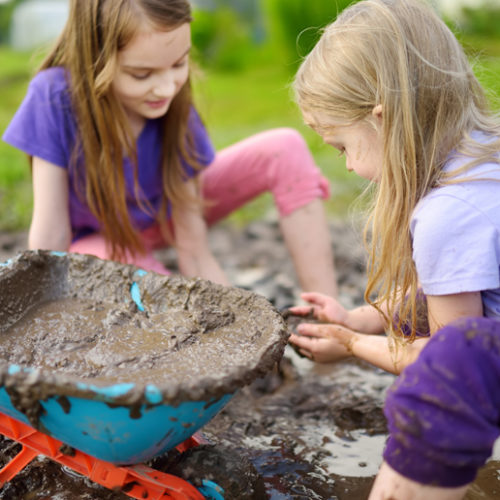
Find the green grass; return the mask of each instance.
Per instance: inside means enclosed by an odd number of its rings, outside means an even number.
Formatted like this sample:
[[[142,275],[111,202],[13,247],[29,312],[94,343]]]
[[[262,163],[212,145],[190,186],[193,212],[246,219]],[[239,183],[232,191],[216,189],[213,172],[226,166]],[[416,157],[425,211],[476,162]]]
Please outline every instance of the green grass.
[[[497,75],[500,75],[500,39],[493,39],[476,36],[460,37],[459,38],[469,56],[476,75],[485,88],[494,108],[500,111],[500,80]]]
[[[30,173],[26,156],[14,148],[0,140],[0,230],[5,231],[22,229],[28,226],[31,214],[32,203]],[[33,54],[15,52],[0,45],[0,133],[2,134],[25,95],[27,87],[35,62]]]
[[[293,102],[289,85],[291,80],[290,69],[278,64],[269,63],[267,58],[260,66],[252,66],[243,72],[231,73],[214,72],[207,70],[195,75],[193,83],[196,101],[210,132],[216,148],[221,148],[257,132],[273,127],[289,126],[298,129],[306,139],[318,165],[331,182],[332,198],[326,203],[330,213],[345,215],[349,206],[364,187],[364,182],[346,170],[344,160],[337,157],[333,149],[325,146],[320,138],[303,124],[298,110]],[[30,174],[26,156],[0,140],[0,231],[24,229],[28,227],[32,208]],[[14,52],[0,45],[0,134],[4,130],[24,97],[31,74],[39,58],[30,54]],[[462,41],[473,58],[477,75],[490,94],[496,108],[500,110],[500,42],[470,38]],[[270,196],[264,196],[236,213],[230,220],[241,224],[264,214],[272,204]]]

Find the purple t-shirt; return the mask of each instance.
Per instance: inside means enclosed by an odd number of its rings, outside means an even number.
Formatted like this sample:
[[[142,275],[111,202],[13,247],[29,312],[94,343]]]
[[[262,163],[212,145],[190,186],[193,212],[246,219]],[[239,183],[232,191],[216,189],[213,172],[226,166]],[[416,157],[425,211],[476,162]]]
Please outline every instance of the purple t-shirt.
[[[68,75],[62,67],[55,67],[39,72],[30,83],[26,96],[3,135],[3,140],[15,147],[32,156],[36,156],[68,170],[69,178],[69,205],[71,225],[74,239],[99,230],[100,224],[90,211],[87,205],[79,199],[74,185],[75,175],[68,167],[75,146],[77,134],[77,126],[71,103],[68,86]],[[162,137],[160,120],[148,120],[137,141],[138,171],[138,179],[141,195],[155,211],[159,209],[162,195],[162,179],[160,166]],[[215,152],[207,132],[198,114],[193,107],[189,119],[189,127],[193,134],[195,154],[202,166],[207,166],[213,161]],[[155,222],[154,216],[142,210],[135,198],[133,186],[133,171],[131,161],[125,157],[123,166],[127,189],[127,202],[130,216],[135,227],[140,230],[147,228]],[[185,171],[189,177],[196,175],[192,168],[184,162]],[[84,168],[83,159],[77,163],[77,169]]]
[[[465,177],[487,178],[492,180],[462,182],[448,185],[434,189],[419,202],[414,211],[410,227],[413,239],[413,255],[419,279],[425,295],[443,295],[481,291],[485,317],[500,318],[500,168],[498,164],[484,163],[461,175]],[[449,162],[445,169],[452,171],[468,160],[461,158]],[[481,142],[487,140],[477,133],[472,135]]]

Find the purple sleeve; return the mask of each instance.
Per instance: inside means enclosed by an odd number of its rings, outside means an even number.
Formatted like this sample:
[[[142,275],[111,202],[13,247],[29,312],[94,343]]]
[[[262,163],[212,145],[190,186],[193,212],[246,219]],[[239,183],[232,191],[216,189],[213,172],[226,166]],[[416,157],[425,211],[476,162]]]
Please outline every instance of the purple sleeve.
[[[26,95],[24,99],[3,135],[3,140],[31,156],[36,156],[61,167],[67,167],[69,161],[74,140],[75,129],[66,80],[62,68],[51,68],[36,75],[30,84]]]
[[[395,470],[404,476],[420,483],[448,487],[456,487],[468,484],[475,479],[477,471],[491,455],[493,445],[500,432],[500,321],[481,317],[461,320],[445,326],[433,336],[416,361],[405,369],[387,394],[385,409],[390,434],[384,453],[384,459]]]

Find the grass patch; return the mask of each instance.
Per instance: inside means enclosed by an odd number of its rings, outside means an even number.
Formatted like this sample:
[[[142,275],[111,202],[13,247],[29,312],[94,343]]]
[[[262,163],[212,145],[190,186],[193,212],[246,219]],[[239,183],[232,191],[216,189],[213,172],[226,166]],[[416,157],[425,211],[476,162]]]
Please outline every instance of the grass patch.
[[[31,184],[28,163],[25,155],[4,142],[0,140],[0,230],[11,231],[26,228],[29,223],[32,207]],[[0,130],[2,134],[24,97],[31,75],[31,69],[33,65],[31,53],[18,53],[4,47],[0,46]]]

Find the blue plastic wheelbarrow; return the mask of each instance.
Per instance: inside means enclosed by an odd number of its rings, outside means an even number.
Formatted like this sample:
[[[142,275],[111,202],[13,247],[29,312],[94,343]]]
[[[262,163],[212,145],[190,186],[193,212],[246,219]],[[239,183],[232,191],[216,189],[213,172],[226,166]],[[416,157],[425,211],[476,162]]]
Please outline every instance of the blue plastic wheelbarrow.
[[[117,465],[143,463],[183,443],[218,413],[239,388],[267,372],[282,357],[288,335],[282,316],[265,298],[241,289],[220,286],[204,280],[161,275],[90,256],[42,251],[27,251],[0,265],[0,406],[1,412],[93,457]],[[67,313],[58,316],[63,308]]]

